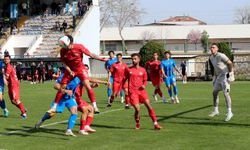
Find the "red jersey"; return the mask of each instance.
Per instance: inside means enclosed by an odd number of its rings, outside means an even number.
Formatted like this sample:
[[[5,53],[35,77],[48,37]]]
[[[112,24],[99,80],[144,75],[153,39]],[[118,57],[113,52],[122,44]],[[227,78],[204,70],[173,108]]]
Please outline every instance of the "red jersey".
[[[152,60],[153,61],[148,61],[145,66],[145,68],[149,67],[150,69],[150,76],[153,75],[151,76],[157,77],[161,77],[161,61],[157,60],[156,61]]]
[[[115,63],[111,66],[110,71],[114,79],[114,81],[118,82],[122,82],[125,77],[125,70],[127,67],[127,65],[126,64],[122,62],[122,63],[117,62]]]
[[[63,48],[60,50],[61,60],[63,62],[70,67],[71,70],[76,73],[81,72],[82,72],[83,69],[85,69],[85,67],[83,63],[83,54],[90,56],[91,52],[90,54],[89,50],[82,45],[80,44],[73,44],[72,49],[65,49]]]
[[[20,85],[19,84],[19,82],[17,78],[15,69],[14,68],[11,64],[7,64],[4,69],[5,69],[5,74],[8,78],[9,77],[7,81],[8,81],[8,87],[12,87]]]
[[[147,82],[147,74],[145,68],[141,67],[138,68],[133,66],[128,68],[127,68],[125,72],[126,78],[127,80],[128,78],[128,87],[129,93],[133,93],[141,90],[143,89],[140,89],[142,85],[146,86]]]

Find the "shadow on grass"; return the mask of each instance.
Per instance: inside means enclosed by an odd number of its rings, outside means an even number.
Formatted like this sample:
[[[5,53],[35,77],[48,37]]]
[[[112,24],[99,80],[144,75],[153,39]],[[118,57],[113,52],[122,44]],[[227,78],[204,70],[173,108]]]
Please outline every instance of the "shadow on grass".
[[[26,126],[22,126],[22,128],[21,129],[11,128],[6,128],[7,132],[3,133],[0,133],[0,135],[10,136],[14,136],[29,137],[29,136],[36,137],[52,138],[54,139],[55,137],[43,136],[39,135],[41,134],[36,134],[42,132],[42,133],[46,133],[54,135],[64,136],[64,134],[65,130],[59,129],[54,129],[42,128],[36,129],[33,127]],[[68,140],[68,138],[64,137],[66,138],[61,137],[60,139],[60,137],[56,137],[57,139],[66,140]]]
[[[204,109],[211,107],[213,105],[207,105],[205,106],[204,106],[196,108],[181,112],[168,116],[156,116],[161,118],[157,120],[159,121],[157,122],[159,122],[169,119],[173,118],[177,118],[178,116],[192,112],[198,111]]]

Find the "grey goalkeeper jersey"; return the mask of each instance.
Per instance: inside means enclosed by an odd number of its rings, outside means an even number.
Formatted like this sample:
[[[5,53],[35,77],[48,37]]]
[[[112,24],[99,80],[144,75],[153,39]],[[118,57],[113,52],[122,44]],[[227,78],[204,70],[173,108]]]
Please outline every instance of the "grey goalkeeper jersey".
[[[227,61],[230,59],[224,54],[219,52],[218,51],[216,55],[211,55],[210,58],[209,58],[214,68],[214,74],[216,77],[217,78],[225,78],[225,76],[229,71],[227,65]]]

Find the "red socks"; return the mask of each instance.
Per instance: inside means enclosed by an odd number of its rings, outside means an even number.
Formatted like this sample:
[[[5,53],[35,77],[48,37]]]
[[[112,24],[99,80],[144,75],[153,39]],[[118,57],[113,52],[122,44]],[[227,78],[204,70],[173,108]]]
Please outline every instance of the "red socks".
[[[86,121],[86,125],[90,126],[92,124],[93,118],[93,117],[88,116]]]
[[[156,89],[155,89],[154,93],[156,96],[157,92],[160,96],[161,97],[163,97],[163,94],[160,88]]]
[[[91,103],[96,102],[96,99],[93,89],[87,89],[89,100],[90,98]]]
[[[149,109],[148,111],[149,115],[154,123],[155,122],[157,121],[156,115],[153,109]]]
[[[60,91],[58,91],[55,98],[55,103],[57,103],[57,105],[60,101],[63,95],[64,94]]]
[[[22,114],[26,113],[26,111],[24,105],[22,103],[22,102],[17,105],[17,106],[20,110]]]
[[[86,126],[86,121],[85,120],[81,120],[80,130],[84,130],[85,124]]]
[[[128,105],[130,100],[128,95],[125,95],[125,104]]]

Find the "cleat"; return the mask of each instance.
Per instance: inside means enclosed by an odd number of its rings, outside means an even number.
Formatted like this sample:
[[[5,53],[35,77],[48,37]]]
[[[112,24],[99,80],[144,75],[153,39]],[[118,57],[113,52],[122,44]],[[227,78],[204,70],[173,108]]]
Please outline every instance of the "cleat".
[[[71,130],[67,130],[65,134],[67,136],[69,136],[76,137],[76,136]]]
[[[130,107],[131,106],[127,105],[126,104],[125,109],[130,109]]]
[[[124,103],[124,97],[122,95],[121,99],[121,103]]]
[[[138,130],[140,129],[140,123],[136,123],[136,125],[135,129]]]
[[[159,124],[155,124],[157,125],[154,125],[154,129],[157,130],[163,129],[162,128]]]
[[[159,100],[158,99],[156,94],[154,94],[152,95],[155,101]]]
[[[23,119],[27,119],[27,115],[28,114],[24,113],[22,114],[21,115],[22,120]]]
[[[98,108],[96,108],[98,107],[94,108],[94,114],[99,114],[100,112]]]
[[[174,104],[177,102],[175,100],[172,96],[171,98],[171,103]]]
[[[176,95],[175,100],[176,104],[179,104],[180,102],[177,96]]]
[[[233,113],[231,111],[229,114],[228,112],[225,120],[226,122],[230,121],[233,116]]]
[[[8,117],[9,115],[9,111],[6,109],[3,110],[3,115],[4,117]]]
[[[208,117],[212,117],[220,115],[219,114],[219,112],[218,111],[214,111],[208,115],[210,116]]]
[[[106,107],[111,107],[113,106],[109,103],[109,105],[108,103]]]
[[[164,96],[162,98],[163,103],[168,103],[168,102]]]
[[[79,134],[84,135],[88,135],[89,133],[84,130],[80,130],[79,133]]]
[[[97,131],[93,129],[88,125],[87,124],[84,128],[84,131],[92,133],[96,132]]]

